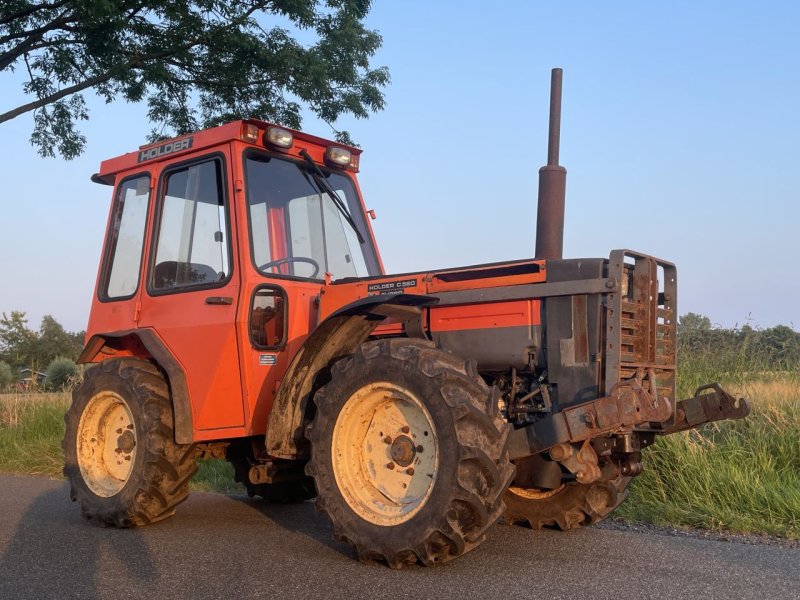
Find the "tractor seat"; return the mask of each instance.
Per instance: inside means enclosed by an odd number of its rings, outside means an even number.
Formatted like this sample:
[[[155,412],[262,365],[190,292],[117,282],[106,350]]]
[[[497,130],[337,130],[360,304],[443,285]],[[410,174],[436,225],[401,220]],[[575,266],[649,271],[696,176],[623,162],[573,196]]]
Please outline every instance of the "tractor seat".
[[[219,281],[224,278],[224,273],[221,274],[214,270],[211,266],[199,263],[185,263],[174,261],[165,261],[157,264],[154,270],[154,285],[155,289],[164,289],[208,283]]]

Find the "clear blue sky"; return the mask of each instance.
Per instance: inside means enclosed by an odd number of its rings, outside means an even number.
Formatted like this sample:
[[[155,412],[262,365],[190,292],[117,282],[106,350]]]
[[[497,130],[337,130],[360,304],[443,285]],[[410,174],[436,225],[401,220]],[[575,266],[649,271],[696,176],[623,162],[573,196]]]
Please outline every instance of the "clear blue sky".
[[[800,195],[798,177],[800,122],[800,4],[792,2],[568,2],[563,3],[383,1],[376,2],[368,24],[382,33],[385,43],[373,63],[391,68],[386,110],[367,120],[341,123],[363,147],[361,182],[367,205],[379,214],[374,226],[388,271],[407,271],[528,257],[533,254],[537,171],[545,161],[550,67],[565,68],[561,163],[568,168],[565,257],[606,256],[611,248],[632,248],[674,261],[679,266],[679,312],[698,312],[727,327],[750,319],[752,325],[800,324]],[[73,162],[39,158],[28,142],[33,120],[30,114],[0,126],[0,163],[3,171],[0,311],[26,310],[34,327],[49,312],[72,331],[86,326],[108,209],[109,188],[88,182],[102,160],[137,148],[149,130],[143,106],[92,102],[91,120],[81,127],[89,139],[86,154]],[[20,98],[16,86],[3,74],[0,108],[14,107]],[[308,118],[303,129],[325,137],[331,133],[325,125]]]

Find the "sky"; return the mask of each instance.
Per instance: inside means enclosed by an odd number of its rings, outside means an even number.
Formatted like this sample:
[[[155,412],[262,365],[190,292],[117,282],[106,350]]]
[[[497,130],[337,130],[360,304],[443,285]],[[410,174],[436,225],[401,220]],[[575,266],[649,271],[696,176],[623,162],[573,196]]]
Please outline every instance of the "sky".
[[[377,0],[366,24],[383,35],[383,45],[371,64],[388,66],[393,80],[386,90],[386,109],[367,120],[343,119],[336,126],[347,129],[364,150],[359,178],[367,207],[378,213],[373,224],[387,272],[405,272],[532,257],[534,245],[538,170],[546,161],[550,68],[564,68],[561,162],[568,170],[564,257],[605,257],[615,248],[629,248],[674,262],[678,266],[679,313],[700,312],[721,326],[800,326],[800,150],[800,2],[502,2]],[[0,125],[0,165],[4,190],[0,196],[0,246],[4,275],[0,284],[0,311],[26,310],[31,328],[50,313],[70,331],[86,328],[110,201],[110,188],[88,181],[103,160],[138,148],[150,130],[145,106],[90,100],[91,119],[80,126],[89,141],[84,155],[73,161],[40,158],[29,143],[33,117],[29,114]],[[0,75],[0,112],[20,104],[19,79]],[[308,116],[302,129],[323,137],[333,137],[329,126]]]

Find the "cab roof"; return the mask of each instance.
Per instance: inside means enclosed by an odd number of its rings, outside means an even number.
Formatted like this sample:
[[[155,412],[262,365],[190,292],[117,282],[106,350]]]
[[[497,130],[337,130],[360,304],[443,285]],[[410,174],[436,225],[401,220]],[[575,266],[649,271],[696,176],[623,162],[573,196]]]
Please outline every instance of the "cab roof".
[[[362,150],[351,146],[257,119],[244,119],[235,121],[219,126],[140,146],[138,150],[102,161],[99,172],[92,176],[92,182],[113,185],[118,173],[125,172],[147,164],[160,162],[193,152],[233,141],[240,142],[255,147],[264,147],[263,136],[268,127],[280,127],[292,133],[295,143],[292,148],[281,152],[293,156],[299,156],[300,149],[306,149],[314,159],[322,164],[325,149],[331,145],[347,149],[355,156],[361,155]],[[247,125],[255,125],[259,130],[257,142],[249,142],[242,137]]]

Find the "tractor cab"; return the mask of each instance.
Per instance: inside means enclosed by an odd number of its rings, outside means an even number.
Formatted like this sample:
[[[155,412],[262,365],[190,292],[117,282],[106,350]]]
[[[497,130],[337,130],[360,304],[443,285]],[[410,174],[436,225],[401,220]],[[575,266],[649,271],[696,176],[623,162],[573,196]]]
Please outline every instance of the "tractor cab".
[[[162,354],[181,357],[175,371],[185,373],[185,390],[193,408],[184,417],[183,436],[194,441],[263,433],[271,400],[287,362],[317,322],[319,290],[326,280],[380,275],[383,270],[356,180],[361,150],[259,121],[249,119],[142,147],[138,151],[105,161],[92,181],[115,186],[108,230],[88,331],[105,334],[88,345],[83,360],[96,361],[112,356],[139,356],[141,344],[162,348]]]

